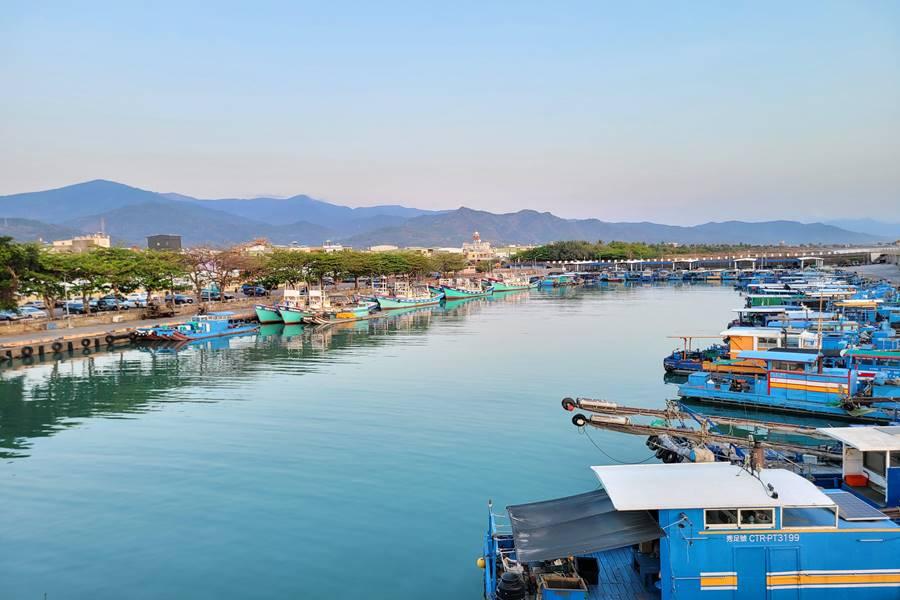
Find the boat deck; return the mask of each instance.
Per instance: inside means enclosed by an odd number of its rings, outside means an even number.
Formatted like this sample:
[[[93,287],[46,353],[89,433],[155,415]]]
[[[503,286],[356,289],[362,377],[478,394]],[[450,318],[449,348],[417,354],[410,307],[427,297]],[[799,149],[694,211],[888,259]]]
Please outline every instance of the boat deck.
[[[619,549],[606,551],[593,554],[599,561],[599,569],[598,585],[589,587],[587,598],[591,600],[659,600],[661,596],[659,592],[644,586],[638,572],[633,566],[633,554],[631,548],[627,547]]]

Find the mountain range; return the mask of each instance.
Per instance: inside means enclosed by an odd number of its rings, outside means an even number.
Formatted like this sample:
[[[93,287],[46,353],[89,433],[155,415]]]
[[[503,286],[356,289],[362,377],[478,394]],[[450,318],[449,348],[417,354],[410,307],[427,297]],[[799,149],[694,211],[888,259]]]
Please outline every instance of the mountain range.
[[[227,245],[264,237],[277,244],[292,243],[318,245],[329,239],[359,248],[382,243],[403,246],[458,246],[478,230],[484,239],[497,243],[534,244],[566,239],[608,240],[681,243],[816,244],[869,243],[900,238],[900,226],[867,220],[827,223],[802,223],[794,221],[745,222],[741,221],[712,222],[694,226],[677,226],[643,222],[627,223],[585,219],[564,219],[547,212],[528,210],[499,214],[462,207],[454,210],[435,211],[392,205],[351,208],[300,195],[284,198],[252,198],[200,199],[176,193],[157,193],[106,180],[95,180],[50,190],[0,196],[0,235],[10,235],[21,240],[50,240],[103,230],[119,241],[142,245],[146,236],[160,233],[181,234],[186,245],[208,244]]]

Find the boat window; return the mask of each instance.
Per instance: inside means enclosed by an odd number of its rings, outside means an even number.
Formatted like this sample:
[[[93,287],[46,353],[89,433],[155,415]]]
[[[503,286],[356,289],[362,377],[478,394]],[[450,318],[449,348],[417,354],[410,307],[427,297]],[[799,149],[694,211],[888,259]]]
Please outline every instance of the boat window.
[[[836,512],[835,508],[829,507],[786,507],[782,509],[782,527],[836,527]]]
[[[707,529],[720,528],[733,528],[737,526],[737,509],[708,509],[704,511],[705,525]]]
[[[875,451],[871,452],[863,452],[863,463],[865,468],[874,473],[883,476],[885,475],[886,465],[886,453],[882,451]]]
[[[793,362],[781,361],[772,361],[771,366],[773,370],[788,371],[802,372],[803,368],[801,364]]]
[[[768,349],[778,347],[779,338],[763,337],[759,337],[758,340],[758,349]]]
[[[764,509],[741,509],[739,512],[739,528],[767,528],[774,527],[774,509],[768,508]]]
[[[894,451],[890,453],[890,468],[900,468],[900,451]]]

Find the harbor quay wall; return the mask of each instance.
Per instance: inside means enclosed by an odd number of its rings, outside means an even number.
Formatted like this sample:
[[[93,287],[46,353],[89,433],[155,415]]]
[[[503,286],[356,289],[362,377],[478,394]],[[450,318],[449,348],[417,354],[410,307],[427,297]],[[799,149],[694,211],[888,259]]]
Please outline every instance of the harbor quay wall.
[[[197,312],[198,306],[190,305],[180,310],[180,315],[168,318],[142,319],[143,310],[133,310],[115,314],[85,316],[74,325],[66,327],[66,322],[49,322],[63,327],[47,329],[45,321],[43,329],[21,331],[14,335],[7,333],[5,327],[0,338],[0,366],[11,366],[15,360],[29,361],[33,360],[60,359],[76,354],[87,354],[130,344],[132,333],[140,327],[162,324],[179,324]],[[207,311],[229,310],[234,312],[237,319],[256,320],[256,315],[251,302],[231,302],[204,304]]]

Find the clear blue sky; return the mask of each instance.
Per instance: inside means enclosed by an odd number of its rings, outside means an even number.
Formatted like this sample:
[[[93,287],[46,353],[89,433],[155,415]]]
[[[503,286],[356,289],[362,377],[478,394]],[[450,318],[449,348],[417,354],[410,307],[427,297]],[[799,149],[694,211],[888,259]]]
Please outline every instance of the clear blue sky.
[[[446,3],[342,2],[39,2],[5,1],[0,18],[0,194],[49,188],[94,178],[111,179],[158,191],[174,191],[202,197],[307,194],[352,205],[390,202],[432,208],[470,206],[500,212],[532,207],[564,216],[691,223],[729,218],[814,220],[855,214],[900,218],[900,2],[450,2]]]

